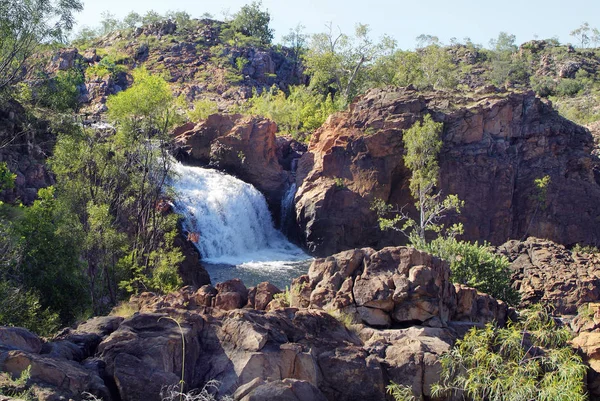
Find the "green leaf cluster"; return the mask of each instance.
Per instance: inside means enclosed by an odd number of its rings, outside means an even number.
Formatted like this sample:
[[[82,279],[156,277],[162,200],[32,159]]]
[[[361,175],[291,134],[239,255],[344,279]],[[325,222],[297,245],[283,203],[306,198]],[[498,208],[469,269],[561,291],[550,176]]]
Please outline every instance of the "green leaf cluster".
[[[244,113],[248,114],[264,116],[276,122],[281,133],[289,134],[297,138],[302,134],[306,134],[321,126],[330,115],[342,108],[340,102],[334,102],[331,96],[325,96],[314,92],[303,86],[290,86],[288,95],[275,87],[259,95],[255,93],[249,101]]]
[[[448,238],[439,237],[427,243],[421,243],[417,248],[448,261],[450,265],[452,282],[466,285],[504,301],[513,306],[519,305],[520,295],[511,285],[511,278],[510,263],[506,257],[493,253],[487,243],[481,245],[458,240],[452,237]]]
[[[273,38],[273,30],[269,28],[270,16],[268,10],[262,10],[262,1],[259,0],[245,5],[235,14],[233,19],[230,23],[230,26],[234,33],[238,33],[250,38],[254,38],[262,45],[269,45]]]
[[[403,138],[405,149],[404,161],[405,165],[412,173],[409,186],[413,197],[416,201],[415,205],[419,219],[415,219],[402,209],[399,210],[379,199],[374,200],[370,208],[379,215],[379,225],[382,230],[392,229],[403,233],[413,244],[424,243],[428,232],[432,232],[438,235],[443,234],[449,237],[462,233],[462,225],[458,224],[447,228],[441,221],[450,211],[459,213],[464,204],[455,194],[442,197],[441,192],[435,192],[438,183],[439,169],[437,158],[442,146],[441,135],[443,128],[443,124],[434,122],[430,115],[426,115],[422,122],[417,122],[403,133]]]
[[[566,400],[575,401],[587,399],[584,383],[586,368],[581,359],[568,344],[571,334],[567,328],[558,326],[553,318],[540,306],[523,312],[519,320],[508,324],[506,328],[498,328],[490,323],[483,328],[472,328],[462,340],[458,340],[453,348],[441,358],[442,373],[440,382],[432,387],[432,396],[441,398],[452,397],[491,401],[526,401],[533,400],[556,401]]]
[[[162,213],[162,204],[172,163],[166,151],[167,133],[176,120],[174,98],[167,84],[162,78],[150,75],[146,70],[140,69],[133,72],[134,82],[130,88],[107,99],[109,120],[116,126],[116,134],[83,130],[73,135],[64,134],[60,136],[50,163],[56,177],[59,198],[76,217],[82,232],[79,244],[80,254],[84,263],[94,313],[101,313],[113,306],[128,292],[151,290],[160,292],[171,290],[182,284],[176,269],[182,259],[181,252],[172,246],[177,224],[177,216]]]

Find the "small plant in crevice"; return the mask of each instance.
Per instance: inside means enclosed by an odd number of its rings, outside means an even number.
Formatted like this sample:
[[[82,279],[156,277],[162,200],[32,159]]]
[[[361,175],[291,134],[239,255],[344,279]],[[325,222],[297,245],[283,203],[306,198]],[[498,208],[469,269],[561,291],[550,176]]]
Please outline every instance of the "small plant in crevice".
[[[337,189],[342,189],[346,187],[344,181],[344,179],[339,177],[336,177],[334,178],[335,186]]]
[[[14,379],[10,378],[10,376],[0,384],[0,395],[7,396],[16,399],[27,401],[33,401],[34,399],[31,388],[27,388],[27,384],[31,376],[31,364],[25,369],[23,370],[18,378]]]
[[[173,401],[177,400],[184,401],[233,401],[232,397],[227,395],[219,397],[216,395],[221,384],[218,380],[210,380],[204,385],[202,389],[196,390],[192,390],[186,393],[181,392],[177,384],[162,388],[160,396],[162,401]]]
[[[417,398],[414,394],[410,386],[398,384],[392,381],[386,388],[386,392],[393,397],[394,401],[418,401],[422,399],[421,397]]]

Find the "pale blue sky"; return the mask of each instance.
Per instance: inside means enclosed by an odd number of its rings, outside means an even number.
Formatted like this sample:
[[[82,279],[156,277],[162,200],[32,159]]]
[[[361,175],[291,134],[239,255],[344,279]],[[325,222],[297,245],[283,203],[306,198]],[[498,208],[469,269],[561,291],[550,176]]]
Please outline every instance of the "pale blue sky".
[[[506,0],[492,1],[478,0],[283,0],[263,0],[263,7],[268,8],[272,18],[271,27],[275,29],[276,42],[299,22],[305,25],[307,34],[324,31],[324,25],[328,20],[340,27],[344,33],[351,33],[356,22],[369,24],[375,38],[387,33],[397,40],[400,48],[414,48],[415,37],[424,33],[438,36],[446,44],[453,36],[459,39],[470,37],[474,42],[485,45],[502,30],[516,35],[518,44],[533,39],[537,35],[540,39],[557,36],[562,43],[574,42],[568,33],[586,21],[592,26],[600,28],[600,0]],[[101,13],[107,10],[121,18],[132,10],[142,14],[151,9],[163,13],[168,10],[185,11],[197,18],[207,11],[222,20],[224,10],[234,13],[251,0],[226,0],[216,1],[194,0],[85,0],[85,9],[78,17],[79,25],[93,26],[99,22]]]

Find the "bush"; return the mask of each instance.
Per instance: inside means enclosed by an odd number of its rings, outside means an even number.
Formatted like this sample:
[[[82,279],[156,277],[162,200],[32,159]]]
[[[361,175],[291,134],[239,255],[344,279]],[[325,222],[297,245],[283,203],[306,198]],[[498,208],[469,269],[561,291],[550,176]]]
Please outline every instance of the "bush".
[[[441,357],[442,374],[440,382],[432,387],[432,396],[445,399],[453,397],[478,400],[501,401],[507,400],[518,401],[536,400],[555,401],[567,400],[572,401],[586,400],[584,381],[586,370],[581,358],[570,347],[568,341],[572,335],[566,327],[557,327],[555,320],[539,306],[524,312],[518,322],[511,323],[505,328],[496,328],[491,323],[482,328],[472,328],[462,340],[458,340],[453,349]]]
[[[213,101],[206,99],[202,99],[197,101],[193,103],[193,109],[186,112],[187,117],[190,121],[195,122],[206,119],[210,115],[217,113],[219,112],[218,105],[215,101]]]
[[[319,127],[324,123],[328,116],[341,109],[341,104],[332,100],[331,96],[324,96],[313,92],[309,89],[303,86],[291,86],[288,97],[284,92],[274,88],[259,95],[255,93],[253,97],[248,101],[248,107],[245,113],[263,116],[276,122],[280,132],[290,134],[295,137],[302,133],[309,132]]]
[[[480,245],[458,240],[454,238],[437,238],[429,243],[418,246],[423,250],[448,261],[450,265],[452,282],[469,286],[502,300],[511,305],[518,305],[520,298],[518,292],[511,287],[511,273],[509,269],[509,261],[503,256],[492,253],[489,249],[487,244]]]
[[[72,69],[65,71],[58,71],[56,77],[46,82],[41,88],[37,96],[39,100],[40,105],[50,108],[55,111],[64,112],[77,109],[79,94],[78,86],[84,82],[82,73],[76,69]]]
[[[269,28],[270,16],[269,11],[261,11],[262,1],[253,1],[251,4],[243,6],[239,12],[234,15],[234,18],[230,25],[233,30],[242,34],[248,37],[256,38],[261,44],[266,45],[270,44],[273,38],[273,30]]]
[[[565,79],[561,79],[556,88],[556,94],[559,96],[574,96],[584,89],[583,84],[578,80],[574,79]]]

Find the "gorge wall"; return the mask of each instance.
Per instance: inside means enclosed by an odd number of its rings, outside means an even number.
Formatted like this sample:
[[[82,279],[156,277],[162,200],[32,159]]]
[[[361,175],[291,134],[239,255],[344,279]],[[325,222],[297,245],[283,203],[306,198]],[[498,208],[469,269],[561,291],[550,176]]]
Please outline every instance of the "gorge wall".
[[[441,92],[418,92],[409,87],[372,90],[352,104],[348,111],[331,116],[325,124],[313,134],[308,151],[299,162],[297,178],[296,211],[299,230],[304,233],[307,247],[316,255],[328,255],[341,250],[364,246],[380,247],[403,240],[399,235],[380,232],[377,223],[377,215],[369,209],[373,199],[378,198],[401,207],[407,204],[409,212],[414,202],[408,188],[410,173],[404,166],[402,132],[429,113],[436,122],[444,122],[443,147],[439,157],[440,171],[440,189],[443,194],[456,194],[466,202],[462,214],[453,218],[465,225],[464,240],[486,240],[496,244],[530,235],[550,239],[563,244],[585,243],[597,245],[600,240],[600,173],[598,159],[592,155],[593,141],[589,131],[558,115],[549,104],[536,97],[533,93],[499,93],[493,88],[486,88],[471,96],[458,95]],[[551,180],[544,205],[536,200],[537,191],[533,180],[547,175]]]

